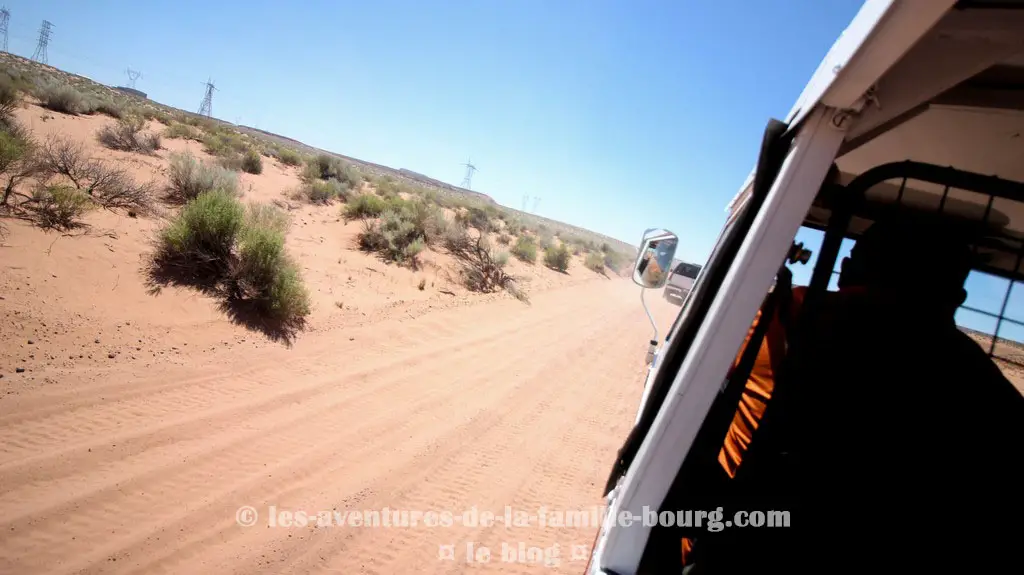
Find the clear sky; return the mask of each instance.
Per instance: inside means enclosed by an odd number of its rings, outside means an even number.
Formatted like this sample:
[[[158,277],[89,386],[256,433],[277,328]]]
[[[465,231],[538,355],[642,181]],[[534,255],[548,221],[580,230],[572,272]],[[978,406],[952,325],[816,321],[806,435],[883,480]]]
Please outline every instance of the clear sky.
[[[724,220],[724,208],[754,164],[761,132],[769,117],[784,117],[825,53],[859,8],[860,0],[474,0],[413,0],[215,1],[5,0],[10,12],[10,51],[30,57],[42,19],[54,22],[49,63],[108,84],[124,83],[127,65],[144,72],[136,86],[158,101],[190,110],[198,109],[207,76],[215,80],[214,116],[279,133],[333,151],[460,184],[468,157],[479,167],[472,186],[506,205],[521,208],[524,195],[541,198],[536,213],[635,243],[645,227],[666,227],[681,235],[679,258],[704,261]]]

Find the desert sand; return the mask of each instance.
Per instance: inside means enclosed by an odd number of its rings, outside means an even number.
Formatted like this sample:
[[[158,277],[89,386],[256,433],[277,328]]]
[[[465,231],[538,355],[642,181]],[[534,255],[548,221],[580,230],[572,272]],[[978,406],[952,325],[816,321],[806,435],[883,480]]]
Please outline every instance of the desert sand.
[[[532,304],[526,305],[505,294],[470,294],[448,276],[444,254],[428,252],[418,272],[385,264],[352,245],[360,224],[340,221],[337,206],[295,205],[287,245],[300,264],[314,303],[308,329],[286,342],[231,320],[215,301],[192,290],[147,286],[142,264],[160,219],[93,211],[84,230],[62,235],[10,220],[0,255],[0,487],[0,573],[390,573],[531,572],[546,568],[533,561],[502,561],[501,544],[560,549],[557,571],[581,573],[587,561],[573,558],[573,545],[590,550],[597,528],[476,526],[412,527],[268,526],[268,509],[318,511],[404,510],[461,513],[474,507],[501,515],[507,505],[523,511],[588,509],[601,503],[601,489],[617,449],[628,432],[642,391],[646,345],[651,333],[636,287],[626,279],[602,277],[574,261],[568,275],[514,261],[511,272],[526,277]],[[109,118],[62,116],[28,105],[18,116],[38,134],[69,133],[102,157],[124,162],[139,179],[162,180],[168,152],[187,148],[202,157],[199,143],[164,139],[164,148],[152,157],[101,150],[92,135]],[[267,159],[261,176],[241,175],[245,200],[273,202],[299,183],[297,171]],[[679,310],[653,293],[649,300],[664,330]],[[492,550],[490,561],[466,563],[467,544]],[[241,526],[235,516],[241,506],[252,506],[260,516],[252,527]],[[455,545],[455,559],[439,559],[443,545]]]

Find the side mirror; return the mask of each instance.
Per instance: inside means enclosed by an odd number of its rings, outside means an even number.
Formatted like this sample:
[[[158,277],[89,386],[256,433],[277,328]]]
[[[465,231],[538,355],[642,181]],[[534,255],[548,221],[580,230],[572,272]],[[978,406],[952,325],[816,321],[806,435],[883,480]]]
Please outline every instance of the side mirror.
[[[634,264],[633,281],[644,288],[653,289],[663,287],[667,281],[679,239],[674,233],[661,229],[653,229],[645,232],[640,251]]]

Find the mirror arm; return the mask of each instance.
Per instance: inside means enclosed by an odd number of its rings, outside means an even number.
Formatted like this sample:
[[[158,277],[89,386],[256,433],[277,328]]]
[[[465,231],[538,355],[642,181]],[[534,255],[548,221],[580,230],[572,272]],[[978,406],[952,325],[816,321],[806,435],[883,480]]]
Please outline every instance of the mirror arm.
[[[658,328],[654,319],[646,304],[644,296],[647,289],[642,287],[640,297],[642,305],[652,326],[654,333],[652,340],[654,342],[660,341],[658,335]]]

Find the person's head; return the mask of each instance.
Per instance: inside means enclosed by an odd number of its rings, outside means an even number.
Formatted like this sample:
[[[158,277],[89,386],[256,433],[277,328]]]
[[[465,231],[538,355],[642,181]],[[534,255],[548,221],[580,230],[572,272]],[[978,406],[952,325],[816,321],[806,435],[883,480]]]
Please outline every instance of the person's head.
[[[951,317],[967,297],[963,286],[972,267],[971,230],[969,226],[936,215],[907,212],[893,212],[880,217],[857,241],[849,257],[843,260],[839,282],[840,288],[861,287],[884,295],[906,305],[940,310]]]

